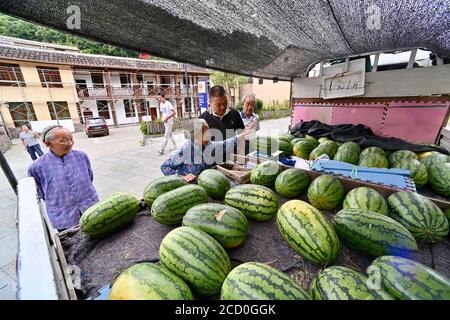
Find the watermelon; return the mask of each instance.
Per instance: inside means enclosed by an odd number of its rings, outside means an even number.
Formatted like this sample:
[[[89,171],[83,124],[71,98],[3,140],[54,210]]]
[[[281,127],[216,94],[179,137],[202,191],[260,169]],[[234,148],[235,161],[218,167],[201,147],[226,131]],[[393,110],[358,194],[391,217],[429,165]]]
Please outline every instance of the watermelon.
[[[432,190],[436,193],[442,196],[449,197],[450,195],[450,162],[446,163],[436,163],[430,166],[428,170],[428,182]]]
[[[395,299],[382,289],[377,289],[369,288],[369,279],[364,275],[350,268],[342,266],[333,266],[320,271],[313,280],[310,286],[310,292],[312,297],[316,300],[393,300]]]
[[[450,208],[449,208],[445,210],[445,214],[448,220],[450,221]]]
[[[195,185],[187,185],[168,192],[158,197],[154,202],[151,209],[151,215],[156,222],[163,224],[177,224],[181,222],[186,212],[192,207],[199,204],[208,202],[208,196],[205,190],[201,186]]]
[[[426,167],[427,169],[428,170],[431,165],[441,163],[445,163],[450,162],[450,156],[445,155],[440,153],[434,153],[436,154],[431,154],[431,155],[420,160]]]
[[[183,218],[182,225],[202,230],[211,236],[216,240],[225,248],[232,248],[238,246],[244,242],[248,228],[248,221],[244,214],[237,209],[226,205],[215,203],[210,203],[206,204],[200,204],[189,209]]]
[[[230,188],[230,183],[228,178],[221,172],[217,170],[211,169],[207,169],[200,173],[198,177],[197,183],[205,190],[210,197],[217,200],[221,200],[224,198],[225,194]]]
[[[236,208],[246,215],[246,217],[258,221],[266,221],[271,219],[276,214],[278,210],[279,198],[272,190],[264,186],[248,184],[234,186],[226,193],[224,201],[226,205]]]
[[[331,225],[321,212],[306,202],[299,200],[291,200],[282,205],[278,211],[277,216],[277,225],[280,232],[283,237],[293,249],[305,258],[313,263],[321,265],[328,265],[335,261],[340,252],[340,246],[338,238]]]
[[[408,255],[418,249],[416,241],[409,231],[403,225],[391,218],[377,213],[359,209],[343,209],[336,214],[333,225],[340,239],[350,247],[368,256],[376,257],[388,254],[399,255]]]
[[[309,139],[303,138],[296,138],[292,139],[290,143],[291,143],[292,147],[297,143],[301,141],[307,140]]]
[[[172,175],[170,176],[165,176],[154,180],[147,185],[144,190],[143,197],[145,204],[150,208],[157,197],[167,192],[183,186],[187,185],[187,182],[181,177],[177,175]]]
[[[404,159],[397,162],[393,165],[393,168],[398,168],[408,170],[412,171],[411,172],[411,177],[418,188],[425,186],[427,182],[427,169],[425,165],[419,161],[414,159]]]
[[[337,151],[339,147],[339,146],[336,141],[327,140],[325,141],[324,141],[317,147],[311,152],[309,157],[312,161],[316,159],[322,155],[325,154],[332,160]]]
[[[221,293],[221,300],[310,300],[308,293],[297,283],[287,275],[272,267],[262,263],[254,262],[248,262],[240,265],[232,270],[226,278],[222,286]]]
[[[305,159],[309,158],[311,152],[318,146],[318,142],[313,140],[307,139],[301,141],[296,143],[293,148],[293,154],[298,157]]]
[[[286,198],[294,198],[299,196],[305,192],[309,184],[309,178],[305,171],[299,169],[291,168],[293,169],[288,169],[279,174],[275,182],[275,188],[277,192],[281,195]]]
[[[318,142],[321,144],[326,141],[330,141],[330,139],[326,137],[322,137],[318,139]]]
[[[340,205],[344,197],[345,192],[343,186],[339,180],[335,177],[330,175],[322,175],[313,180],[308,189],[307,195],[310,203],[316,208],[320,210],[332,210]]]
[[[139,210],[139,202],[133,194],[125,192],[118,192],[108,196],[87,209],[82,215],[79,223],[81,231],[88,236],[93,237],[103,237],[123,228],[132,222],[136,216]]]
[[[281,166],[275,161],[266,161],[259,164],[251,170],[250,179],[251,183],[268,187],[273,187],[276,179],[278,175],[282,170]]]
[[[305,137],[303,138],[310,140],[317,141],[318,145],[320,143],[316,138],[310,135],[305,135]]]
[[[340,147],[333,158],[334,160],[344,162],[357,165],[359,161],[359,154],[356,149],[348,148],[344,148]]]
[[[401,151],[396,151],[392,153],[389,157],[389,162],[392,168],[397,162],[399,162],[400,160],[409,159],[418,160],[417,156],[414,152],[407,150],[399,150]]]
[[[379,147],[374,146],[372,147],[365,148],[360,154],[360,157],[364,157],[370,154],[378,154],[386,158],[385,151]]]
[[[440,153],[436,151],[427,151],[429,152],[424,152],[416,154],[419,160],[422,160],[430,156],[435,155],[439,155]]]
[[[111,288],[109,295],[109,300],[193,300],[194,298],[190,289],[186,283],[179,277],[160,264],[143,262],[134,265],[124,271],[114,282]]]
[[[407,228],[416,239],[416,240],[426,242],[433,242],[437,240],[442,239],[448,235],[449,231],[449,224],[445,215],[434,202],[419,194],[411,192],[402,191],[393,194],[388,197],[388,204],[391,212],[390,216]]]
[[[375,190],[367,187],[358,187],[350,191],[345,198],[343,204],[343,209],[360,209],[374,212],[385,215],[388,215],[388,206],[383,196]]]
[[[282,134],[277,137],[277,140],[283,140],[290,143],[295,137],[296,139],[296,137],[289,134]]]
[[[360,166],[372,168],[389,168],[389,163],[386,157],[381,155],[377,153],[372,153],[361,157],[360,158],[358,166],[359,165]]]
[[[374,260],[367,270],[368,274],[372,275],[374,278],[378,278],[380,282],[380,287],[382,287],[396,299],[405,300],[450,300],[450,279],[444,275],[420,263],[404,258],[396,256],[383,256]]]
[[[223,247],[212,237],[203,231],[189,227],[184,226],[175,229],[168,233],[161,242],[159,253],[161,262],[164,266],[184,280],[190,287],[195,292],[200,295],[205,296],[215,295],[219,293],[223,282],[231,269],[231,266],[229,258]]]
[[[293,148],[290,142],[283,140],[279,140],[279,150],[283,152],[283,153],[286,157],[290,157],[293,153]]]
[[[346,142],[341,145],[338,150],[341,149],[350,149],[355,150],[358,154],[358,156],[361,152],[361,148],[357,143],[350,141],[348,142]]]

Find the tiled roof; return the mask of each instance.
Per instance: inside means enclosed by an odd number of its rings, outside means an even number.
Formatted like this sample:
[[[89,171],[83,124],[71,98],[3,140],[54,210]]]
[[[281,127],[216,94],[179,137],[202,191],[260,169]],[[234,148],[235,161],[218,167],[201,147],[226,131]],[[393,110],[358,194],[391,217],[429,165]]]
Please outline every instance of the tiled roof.
[[[27,61],[51,64],[68,65],[72,66],[96,68],[125,69],[159,71],[184,72],[184,68],[183,63],[155,61],[141,59],[120,57],[108,56],[51,50],[39,49],[5,45],[0,45],[0,59]],[[204,68],[194,66],[187,64],[187,71],[196,73],[209,74],[209,70]]]

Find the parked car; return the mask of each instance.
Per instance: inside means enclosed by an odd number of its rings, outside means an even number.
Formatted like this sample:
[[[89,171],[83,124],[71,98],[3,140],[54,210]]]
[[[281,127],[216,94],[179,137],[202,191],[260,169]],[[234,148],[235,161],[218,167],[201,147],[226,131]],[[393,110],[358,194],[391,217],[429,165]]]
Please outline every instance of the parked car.
[[[90,137],[100,135],[109,135],[109,130],[108,126],[104,117],[90,117],[85,119],[85,131],[88,137]]]

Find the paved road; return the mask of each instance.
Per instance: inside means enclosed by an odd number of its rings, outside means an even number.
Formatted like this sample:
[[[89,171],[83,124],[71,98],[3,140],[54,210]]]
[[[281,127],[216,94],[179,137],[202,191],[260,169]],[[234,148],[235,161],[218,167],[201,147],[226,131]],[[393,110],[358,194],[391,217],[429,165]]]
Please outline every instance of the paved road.
[[[74,133],[75,144],[74,148],[86,152],[90,158],[94,173],[94,184],[98,193],[101,198],[118,191],[125,191],[132,192],[140,199],[145,186],[152,180],[162,175],[159,168],[161,163],[167,158],[169,152],[162,156],[157,154],[162,138],[148,139],[145,147],[139,144],[141,137],[138,126],[130,126],[110,129],[110,136],[88,139],[84,133]],[[15,299],[17,282],[16,271],[17,237],[16,214],[16,197],[2,172],[0,171],[0,246],[0,293],[0,299]],[[25,150],[15,140],[15,145],[8,150],[5,155],[17,178],[26,177],[26,170],[31,160]],[[287,132],[290,118],[271,120],[261,122],[261,131],[265,134],[278,134]],[[178,145],[183,144],[184,138],[181,133],[175,133],[175,139]]]

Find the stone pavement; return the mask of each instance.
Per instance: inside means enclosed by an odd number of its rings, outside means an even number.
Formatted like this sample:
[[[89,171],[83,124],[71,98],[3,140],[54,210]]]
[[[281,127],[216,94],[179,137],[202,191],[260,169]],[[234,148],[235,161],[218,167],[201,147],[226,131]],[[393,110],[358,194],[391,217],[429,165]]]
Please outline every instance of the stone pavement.
[[[158,151],[163,137],[148,139],[145,147],[138,144],[142,137],[138,126],[130,126],[110,129],[110,135],[105,137],[89,138],[83,133],[74,133],[75,142],[74,149],[81,150],[87,153],[90,159],[94,174],[94,184],[100,198],[118,191],[132,192],[141,200],[144,188],[151,181],[161,176],[160,165],[169,155],[168,148],[173,147],[169,141],[165,156],[159,156]],[[16,258],[18,245],[16,219],[16,197],[2,171],[0,170],[0,246],[0,293],[0,299],[16,299],[16,288],[17,284],[16,269]],[[4,154],[7,159],[18,180],[26,176],[26,170],[31,161],[27,152],[19,145],[17,140],[14,145]],[[261,121],[261,132],[269,132],[286,133],[290,118]],[[184,139],[183,133],[175,133],[175,139],[179,147],[183,143]],[[43,146],[43,152],[48,150]]]

